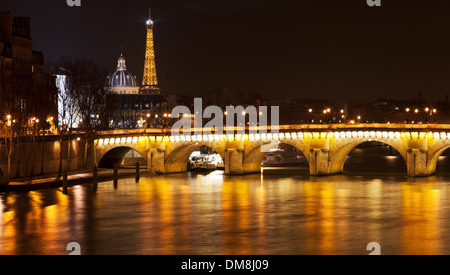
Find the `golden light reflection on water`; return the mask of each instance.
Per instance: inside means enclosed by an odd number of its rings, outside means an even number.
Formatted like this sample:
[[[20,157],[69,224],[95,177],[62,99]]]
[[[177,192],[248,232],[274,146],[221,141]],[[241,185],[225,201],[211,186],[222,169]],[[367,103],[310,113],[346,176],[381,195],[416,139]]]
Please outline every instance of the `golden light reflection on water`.
[[[442,213],[441,191],[436,189],[433,183],[422,183],[418,184],[402,184],[402,219],[403,223],[402,230],[403,235],[402,238],[403,254],[421,254],[442,254],[442,246],[447,244],[442,242],[441,236],[442,234],[440,221]]]
[[[305,182],[304,186],[305,208],[306,217],[305,232],[307,243],[307,248],[312,251],[315,249],[318,251],[313,254],[334,254],[335,250],[335,215],[334,211],[335,197],[334,183]],[[320,232],[321,237],[318,241],[315,237],[311,238],[310,236],[316,235],[316,232]]]
[[[2,207],[7,211],[2,211],[1,249],[1,254],[34,254],[38,253],[51,254],[51,247],[59,247],[58,238],[60,231],[59,225],[68,221],[71,218],[63,211],[67,206],[68,198],[59,192],[52,193],[52,196],[44,198],[42,194],[38,192],[31,192],[18,196],[7,196],[6,202],[2,202]],[[27,245],[22,244],[27,241]]]
[[[221,210],[222,216],[221,226],[225,232],[229,234],[223,234],[221,246],[224,254],[233,254],[233,250],[238,252],[235,254],[250,254],[252,253],[248,250],[252,248],[249,246],[251,232],[249,232],[250,226],[250,219],[252,219],[250,211],[250,196],[248,183],[244,181],[233,180],[225,183],[222,186]]]
[[[383,196],[382,195],[383,189],[382,191],[383,184],[382,180],[376,179],[368,182],[366,190],[367,198],[368,209],[371,209],[368,213],[368,218],[373,221],[379,221],[382,217],[383,214],[381,209]],[[382,228],[383,224],[379,222],[373,222],[368,229],[367,234],[368,239],[372,240],[372,242],[376,242],[380,243],[382,239]]]
[[[168,254],[174,250],[174,245],[172,241],[171,241],[174,237],[174,233],[175,233],[171,224],[173,221],[174,216],[173,209],[174,205],[173,194],[171,191],[171,186],[168,181],[163,180],[158,182],[158,193],[159,201],[158,212],[159,228],[163,230],[160,231],[159,237],[163,245],[160,248],[160,254]]]
[[[445,229],[450,222],[444,219],[450,214],[444,202],[450,191],[447,180],[440,181],[436,178],[413,183],[405,182],[403,178],[393,179],[354,178],[343,176],[324,178],[312,178],[304,176],[275,177],[257,176],[227,177],[217,172],[209,175],[180,175],[143,178],[138,184],[131,180],[121,180],[116,191],[111,182],[100,184],[96,195],[92,194],[90,185],[72,187],[68,197],[57,190],[52,190],[0,196],[0,254],[68,254],[65,248],[68,242],[77,241],[82,245],[82,251],[88,254],[270,254],[367,254],[366,245],[370,242],[380,242],[383,254],[436,254],[449,253],[445,246],[450,238],[450,233]]]

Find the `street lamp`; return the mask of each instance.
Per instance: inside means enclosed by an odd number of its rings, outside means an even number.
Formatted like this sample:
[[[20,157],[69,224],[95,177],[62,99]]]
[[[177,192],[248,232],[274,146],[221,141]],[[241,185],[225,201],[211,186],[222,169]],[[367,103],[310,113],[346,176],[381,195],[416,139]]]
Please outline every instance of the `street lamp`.
[[[430,109],[431,108],[427,107],[425,109],[425,122],[427,125],[429,121],[428,118],[428,114],[430,114]]]
[[[340,110],[342,121],[342,123],[345,123],[345,113],[344,115],[345,111],[346,110],[342,109]]]
[[[7,115],[7,126],[10,127],[11,125],[11,115]]]
[[[329,124],[331,121],[329,114],[331,113],[331,109],[330,108],[326,108],[328,109],[324,110],[324,114],[327,116],[325,117],[327,121],[325,122]]]
[[[150,124],[150,120],[151,114],[149,113],[146,114],[147,119],[147,123],[146,128],[149,128]]]
[[[414,114],[415,112],[415,116],[416,118],[415,119],[417,124],[419,124],[419,115],[418,117],[419,113],[419,109],[415,109]]]
[[[406,110],[405,110],[407,114],[407,118],[406,122],[408,125],[409,121],[409,116],[410,108],[406,108]]]

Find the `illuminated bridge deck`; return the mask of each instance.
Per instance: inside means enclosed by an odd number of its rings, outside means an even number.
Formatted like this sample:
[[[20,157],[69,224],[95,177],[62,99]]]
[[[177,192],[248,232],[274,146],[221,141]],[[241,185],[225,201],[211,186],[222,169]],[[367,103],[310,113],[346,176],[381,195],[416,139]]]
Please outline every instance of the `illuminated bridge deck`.
[[[374,141],[386,144],[398,151],[405,161],[408,169],[408,176],[428,176],[435,173],[438,158],[450,147],[450,125],[432,124],[345,124],[320,125],[288,125],[280,126],[279,131],[272,133],[270,128],[246,128],[244,134],[238,132],[239,128],[228,128],[234,134],[198,134],[193,128],[191,133],[187,135],[171,135],[170,129],[117,130],[98,133],[99,137],[95,143],[95,160],[97,164],[101,164],[102,159],[114,156],[119,160],[128,149],[133,149],[140,153],[147,161],[149,170],[159,174],[185,172],[187,163],[191,153],[203,146],[207,146],[221,155],[225,165],[225,173],[232,175],[236,175],[261,172],[261,161],[267,152],[281,143],[288,144],[295,147],[302,152],[309,164],[311,175],[329,175],[342,173],[345,160],[349,153],[356,147],[365,142]]]

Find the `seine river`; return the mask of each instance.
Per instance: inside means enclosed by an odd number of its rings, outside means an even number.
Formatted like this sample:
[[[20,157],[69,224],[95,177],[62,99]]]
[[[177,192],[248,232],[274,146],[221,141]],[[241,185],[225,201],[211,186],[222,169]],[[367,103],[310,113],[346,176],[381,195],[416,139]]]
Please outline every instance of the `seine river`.
[[[54,189],[25,193],[0,194],[0,254],[69,254],[67,243],[79,242],[82,254],[102,254],[215,255],[358,254],[368,254],[367,245],[372,242],[379,242],[382,254],[450,254],[450,172],[450,162],[445,156],[441,159],[437,176],[427,178],[407,179],[401,158],[385,156],[370,157],[352,156],[347,161],[345,174],[331,177],[309,177],[305,171],[265,170],[263,175],[229,177],[218,171],[205,175],[193,173],[143,178],[136,184],[134,179],[120,180],[116,190],[112,182],[100,183],[95,195],[90,184],[71,187],[69,197]]]

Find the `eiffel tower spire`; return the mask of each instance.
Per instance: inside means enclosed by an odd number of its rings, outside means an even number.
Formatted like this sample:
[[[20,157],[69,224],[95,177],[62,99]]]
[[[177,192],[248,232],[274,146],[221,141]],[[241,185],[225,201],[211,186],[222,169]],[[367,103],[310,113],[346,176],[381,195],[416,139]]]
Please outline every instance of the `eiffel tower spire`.
[[[143,81],[141,91],[141,93],[150,94],[160,94],[160,89],[158,88],[158,84],[156,70],[155,54],[154,47],[154,37],[153,35],[154,23],[151,18],[151,9],[149,12],[149,18],[146,23],[147,33],[146,46],[145,59]]]

